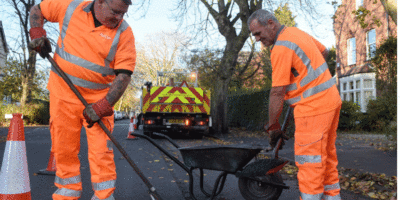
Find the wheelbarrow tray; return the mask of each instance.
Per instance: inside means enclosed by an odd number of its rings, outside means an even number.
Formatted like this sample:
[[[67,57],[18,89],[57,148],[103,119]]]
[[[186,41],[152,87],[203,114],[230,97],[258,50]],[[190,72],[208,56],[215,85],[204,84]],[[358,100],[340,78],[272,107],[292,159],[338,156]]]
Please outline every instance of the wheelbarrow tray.
[[[222,146],[216,145],[212,145],[208,146],[204,146],[186,147],[179,148],[185,165],[191,168],[199,168],[212,170],[223,171],[230,173],[236,173],[240,169],[241,169],[255,157],[263,149],[261,146],[239,145],[226,145]]]

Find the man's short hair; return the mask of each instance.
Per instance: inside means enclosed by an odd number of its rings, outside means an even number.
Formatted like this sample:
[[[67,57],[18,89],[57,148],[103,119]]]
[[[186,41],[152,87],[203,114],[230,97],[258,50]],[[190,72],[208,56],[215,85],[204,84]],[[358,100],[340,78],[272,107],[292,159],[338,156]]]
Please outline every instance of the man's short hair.
[[[124,0],[122,1],[128,5],[132,5],[132,1],[130,0]]]
[[[247,21],[249,27],[250,25],[250,24],[253,20],[257,20],[261,26],[266,26],[269,19],[271,19],[276,22],[279,22],[276,18],[272,13],[268,11],[263,9],[259,9],[252,13],[250,17],[249,17]]]

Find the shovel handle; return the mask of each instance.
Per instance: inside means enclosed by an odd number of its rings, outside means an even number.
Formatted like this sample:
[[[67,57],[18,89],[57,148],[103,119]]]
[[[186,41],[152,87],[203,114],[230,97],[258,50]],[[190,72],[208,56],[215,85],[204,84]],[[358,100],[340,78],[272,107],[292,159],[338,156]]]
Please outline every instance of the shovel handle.
[[[149,189],[149,194],[152,199],[161,200],[160,196],[155,189],[144,175],[129,156],[123,148],[107,128],[101,120],[98,121],[98,122],[101,128],[102,128],[109,138],[117,148],[132,167],[146,185]],[[48,53],[46,57],[58,73],[67,84],[70,88],[83,104],[85,107],[89,105],[87,102],[79,92],[68,77],[61,69],[58,65]]]
[[[294,109],[291,107],[289,107],[286,113],[284,121],[281,127],[281,131],[284,132],[286,131],[287,126],[289,117],[291,113],[291,111]],[[282,144],[283,140],[282,142],[283,138],[281,136],[280,138],[277,143],[277,144],[274,149],[272,154],[273,154],[276,159],[278,158],[278,153],[279,149]]]

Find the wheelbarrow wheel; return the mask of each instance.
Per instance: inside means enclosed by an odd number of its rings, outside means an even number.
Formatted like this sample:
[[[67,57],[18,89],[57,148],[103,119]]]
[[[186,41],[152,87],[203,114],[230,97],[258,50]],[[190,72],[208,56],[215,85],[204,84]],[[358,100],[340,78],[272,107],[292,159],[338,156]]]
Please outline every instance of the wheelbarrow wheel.
[[[283,189],[269,185],[265,183],[244,177],[240,177],[238,183],[240,192],[243,197],[247,200],[277,200],[280,196],[282,192]],[[279,172],[276,173],[267,175],[263,177],[262,178],[272,182],[283,184],[283,180]]]

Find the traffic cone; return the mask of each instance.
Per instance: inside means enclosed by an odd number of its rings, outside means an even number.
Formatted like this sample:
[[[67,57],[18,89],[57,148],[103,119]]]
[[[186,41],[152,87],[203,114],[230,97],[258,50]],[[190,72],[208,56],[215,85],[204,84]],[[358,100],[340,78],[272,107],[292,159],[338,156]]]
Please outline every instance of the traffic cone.
[[[127,139],[136,139],[136,137],[130,134],[133,133],[134,133],[134,118],[136,121],[136,117],[132,118],[132,116],[130,122],[129,126],[129,130],[128,134]]]
[[[46,169],[38,170],[40,171],[36,174],[45,175],[51,175],[55,176],[56,170],[56,162],[54,157],[54,153],[52,151],[50,152],[49,161]]]
[[[137,130],[137,120],[135,115],[134,118],[133,125],[134,123],[133,128],[135,130]]]
[[[7,139],[2,165],[0,173],[0,200],[31,200],[31,193],[26,152],[25,138],[24,133],[23,121],[21,118],[22,114],[16,113],[11,120],[10,126]]]

